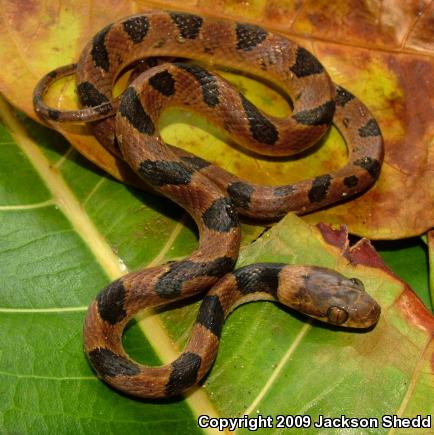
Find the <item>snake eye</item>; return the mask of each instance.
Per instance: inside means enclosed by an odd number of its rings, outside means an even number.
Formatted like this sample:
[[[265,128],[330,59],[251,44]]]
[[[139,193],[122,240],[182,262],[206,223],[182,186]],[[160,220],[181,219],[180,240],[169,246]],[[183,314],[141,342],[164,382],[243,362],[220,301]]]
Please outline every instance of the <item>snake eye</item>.
[[[350,281],[361,288],[363,291],[364,289],[364,285],[362,281],[357,278],[350,278]]]
[[[328,320],[332,323],[339,325],[345,322],[348,318],[348,313],[343,309],[335,306],[328,308],[327,314]]]

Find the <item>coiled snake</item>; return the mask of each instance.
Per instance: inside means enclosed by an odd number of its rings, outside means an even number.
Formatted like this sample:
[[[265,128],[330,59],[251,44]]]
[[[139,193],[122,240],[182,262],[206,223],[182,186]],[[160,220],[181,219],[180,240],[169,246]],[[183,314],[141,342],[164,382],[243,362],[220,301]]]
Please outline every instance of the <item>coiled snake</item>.
[[[342,326],[365,328],[375,324],[380,314],[380,307],[364,290],[363,284],[358,279],[348,279],[334,271],[318,267],[263,263],[247,266],[232,272],[238,253],[240,238],[238,215],[264,219],[276,219],[291,211],[302,214],[353,196],[367,189],[377,178],[383,158],[382,137],[377,123],[363,103],[346,90],[333,84],[320,62],[308,51],[285,37],[269,32],[258,26],[176,12],[151,10],[121,20],[102,29],[85,47],[77,64],[60,68],[46,75],[35,88],[34,103],[36,112],[45,119],[58,122],[91,121],[93,133],[104,146],[123,159],[157,191],[180,205],[194,218],[199,230],[199,247],[188,259],[130,273],[112,283],[99,294],[89,307],[84,326],[84,347],[89,360],[99,377],[117,389],[137,397],[154,398],[176,395],[199,382],[208,371],[216,356],[222,326],[226,317],[235,306],[252,299],[271,299],[320,320]],[[310,146],[324,134],[332,121],[343,135],[348,147],[348,164],[335,172],[284,186],[265,186],[248,183],[201,159],[164,143],[158,133],[158,120],[161,112],[172,105],[199,112],[213,123],[225,129],[240,144],[260,154],[280,156],[299,152]],[[171,364],[161,367],[146,367],[130,359],[122,347],[122,334],[127,322],[142,308],[164,304],[210,290],[202,303],[188,343],[183,353]],[[285,91],[292,100],[293,112],[286,120],[265,115],[218,75],[203,68],[203,63],[245,72],[272,83]],[[76,71],[78,95],[85,109],[63,112],[47,107],[42,98],[52,81]],[[114,82],[126,67],[144,58],[153,66],[138,76],[123,93],[119,102],[111,97]],[[153,60],[157,57],[179,57],[196,60],[199,64],[179,62],[161,63]]]

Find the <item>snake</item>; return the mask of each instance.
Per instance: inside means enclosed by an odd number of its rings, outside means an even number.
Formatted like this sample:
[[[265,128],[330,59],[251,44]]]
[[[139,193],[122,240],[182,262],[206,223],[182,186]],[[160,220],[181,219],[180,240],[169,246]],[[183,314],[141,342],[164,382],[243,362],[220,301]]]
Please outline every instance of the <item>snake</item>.
[[[266,30],[258,25],[182,12],[151,9],[104,26],[85,46],[77,63],[61,67],[45,75],[35,87],[33,98],[35,112],[47,122],[89,122],[94,135],[105,148],[124,161],[158,193],[177,203],[191,215],[199,230],[198,248],[186,259],[128,273],[105,287],[89,306],[84,323],[84,351],[97,376],[114,388],[134,397],[153,399],[179,395],[201,382],[215,361],[224,321],[235,308],[249,301],[272,300],[318,320],[342,327],[369,329],[377,323],[381,309],[358,278],[348,278],[333,270],[316,266],[275,263],[257,263],[234,270],[240,246],[240,217],[268,220],[278,219],[291,211],[301,215],[358,195],[369,188],[379,176],[384,152],[380,128],[368,108],[354,95],[342,87],[334,84],[320,61],[306,49],[285,36]],[[160,135],[158,121],[163,111],[172,106],[196,112],[227,132],[240,145],[257,154],[268,156],[285,156],[299,153],[317,143],[333,123],[344,137],[348,151],[348,163],[336,171],[286,185],[275,186],[250,183],[195,155],[165,143]],[[124,328],[138,311],[191,297],[206,292],[186,347],[176,360],[163,366],[150,367],[133,360],[123,348],[122,340]],[[216,72],[215,67],[252,76],[273,86],[289,97],[293,113],[285,118],[271,116],[261,111]],[[43,97],[56,79],[74,73],[82,109],[62,111],[48,106]],[[133,66],[137,71],[119,98],[113,98],[113,87],[119,76]]]

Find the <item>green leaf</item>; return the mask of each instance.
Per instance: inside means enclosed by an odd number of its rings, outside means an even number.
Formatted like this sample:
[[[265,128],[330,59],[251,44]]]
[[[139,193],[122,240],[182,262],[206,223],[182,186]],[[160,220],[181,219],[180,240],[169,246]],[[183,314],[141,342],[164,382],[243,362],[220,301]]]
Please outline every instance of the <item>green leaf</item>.
[[[0,127],[0,273],[0,342],[0,433],[198,433],[197,421],[199,414],[226,417],[287,414],[308,414],[315,420],[320,413],[327,416],[379,417],[387,413],[410,417],[434,413],[432,358],[434,354],[434,320],[406,284],[390,273],[367,241],[362,240],[353,248],[348,247],[345,233],[325,227],[317,229],[290,215],[255,242],[243,248],[238,264],[271,261],[327,266],[363,280],[368,290],[382,305],[382,315],[376,329],[361,333],[341,330],[309,321],[305,317],[270,303],[249,304],[235,311],[226,322],[218,358],[203,386],[179,399],[167,401],[137,401],[113,391],[94,376],[82,352],[82,324],[86,308],[99,289],[126,271],[183,257],[196,247],[196,230],[184,212],[167,200],[129,188],[107,177],[87,162],[57,135],[23,118],[15,119],[5,103],[1,103],[0,110],[5,126]],[[125,347],[133,357],[152,365],[170,361],[184,345],[198,307],[198,302],[157,314],[143,313],[129,326],[125,336]],[[253,240],[262,229],[251,226],[243,230]],[[387,433],[389,429],[381,428],[364,433]],[[317,429],[309,428],[304,433],[317,433]]]
[[[424,303],[427,308],[433,311],[432,301],[429,290],[429,280],[428,275],[429,267],[428,254],[426,245],[421,238],[414,238],[395,241],[391,241],[375,242],[374,245],[377,250],[386,263],[397,275],[411,286]]]

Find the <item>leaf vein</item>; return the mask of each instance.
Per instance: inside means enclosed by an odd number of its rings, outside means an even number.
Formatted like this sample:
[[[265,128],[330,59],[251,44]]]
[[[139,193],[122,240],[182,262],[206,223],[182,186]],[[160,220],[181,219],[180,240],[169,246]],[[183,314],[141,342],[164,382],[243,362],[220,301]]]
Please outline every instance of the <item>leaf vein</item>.
[[[49,206],[56,205],[54,199],[50,199],[45,201],[33,204],[21,205],[4,205],[0,206],[0,211],[8,211],[27,210],[41,208]]]
[[[254,410],[263,398],[269,391],[284,367],[290,358],[298,347],[308,331],[312,328],[312,320],[307,320],[305,324],[301,329],[295,339],[290,346],[287,351],[277,365],[271,376],[249,407],[245,411],[240,414],[242,415],[250,415]]]

